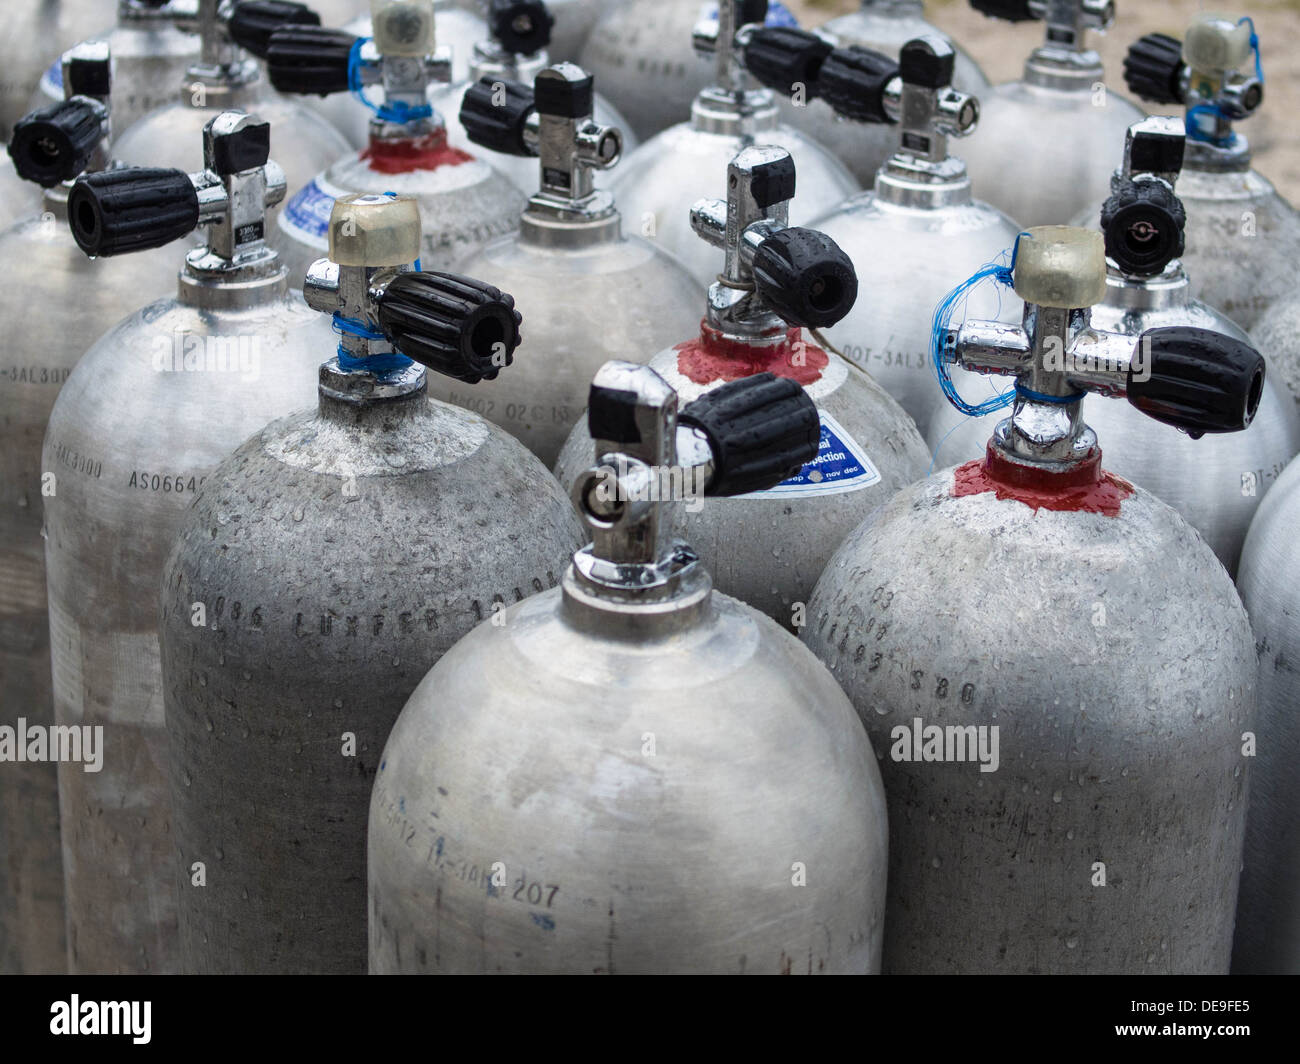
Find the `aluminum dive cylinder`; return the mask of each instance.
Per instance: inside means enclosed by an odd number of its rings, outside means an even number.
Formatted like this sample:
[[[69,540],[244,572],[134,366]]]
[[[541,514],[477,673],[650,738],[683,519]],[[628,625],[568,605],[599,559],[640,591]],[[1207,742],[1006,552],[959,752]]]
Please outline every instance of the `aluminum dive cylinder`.
[[[529,321],[519,360],[512,372],[471,391],[454,380],[431,380],[430,394],[476,411],[512,433],[549,467],[553,466],[570,431],[581,417],[592,376],[610,358],[633,361],[670,344],[699,325],[702,292],[697,281],[678,261],[645,239],[623,233],[622,219],[609,192],[594,188],[594,175],[617,164],[622,150],[620,129],[601,124],[594,116],[593,79],[574,64],[557,64],[538,73],[535,89],[485,78],[466,92],[460,119],[476,143],[532,160],[534,193],[521,217],[520,232],[499,239],[457,265],[458,272],[494,278],[515,294]],[[507,103],[499,107],[495,101],[504,84]]]
[[[268,20],[246,4],[227,6],[219,0],[198,0],[197,13],[191,25],[201,42],[199,60],[184,73],[173,102],[144,116],[117,139],[117,155],[126,163],[198,171],[205,166],[202,150],[203,130],[210,120],[228,109],[255,112],[272,125],[276,158],[282,161],[289,187],[298,189],[322,169],[348,152],[346,139],[317,114],[275,92],[247,50],[265,51],[275,19]],[[299,4],[279,3],[270,6],[282,22],[306,26],[320,21],[313,12]]]
[[[1300,635],[1295,606],[1300,567],[1295,545],[1296,528],[1300,527],[1300,463],[1293,462],[1260,506],[1247,537],[1237,583],[1252,624],[1259,653],[1259,712],[1256,756],[1251,769],[1250,798],[1232,969],[1236,974],[1300,974],[1300,842],[1295,811],[1300,803],[1300,782],[1294,769],[1300,749],[1296,664],[1300,659]]]
[[[904,44],[897,65],[879,55],[874,94],[842,94],[835,67],[855,62],[862,68],[868,53],[829,53],[819,69],[828,76],[809,80],[818,97],[856,120],[846,131],[888,128],[897,148],[875,178],[873,191],[861,193],[810,224],[829,235],[853,259],[861,290],[871,294],[825,334],[840,353],[869,374],[905,408],[923,434],[945,400],[929,365],[930,327],[934,307],[958,283],[1014,245],[1020,227],[995,208],[974,199],[963,160],[949,153],[948,137],[967,137],[975,128],[980,113],[977,99],[951,88],[956,52],[940,37],[924,37]],[[1019,299],[979,290],[966,308],[970,314],[1018,323],[1023,315]]]
[[[213,117],[204,131],[206,169],[192,175],[164,169],[121,169],[79,179],[69,195],[69,225],[86,255],[109,256],[161,246],[201,225],[207,227],[207,245],[188,253],[176,297],[153,303],[120,323],[91,348],[65,384],[51,415],[41,467],[56,479],[44,499],[55,719],[98,738],[101,763],[95,772],[78,763],[59,763],[70,968],[78,973],[171,972],[179,967],[173,845],[158,638],[158,587],[168,549],[205,477],[241,442],[269,420],[311,403],[310,377],[333,333],[290,287],[287,272],[263,240],[266,210],[285,196],[284,171],[268,160],[270,124],[240,111]]]
[[[368,847],[370,966],[371,973],[872,973],[878,970],[888,828],[878,770],[853,708],[813,656],[768,618],[713,589],[705,565],[688,545],[674,538],[668,509],[683,499],[768,489],[812,459],[818,447],[818,410],[794,382],[765,374],[735,382],[678,410],[675,392],[649,367],[613,361],[598,372],[589,401],[590,466],[572,493],[594,543],[575,554],[560,589],[532,596],[478,627],[443,657],[410,697],[381,756],[370,808]]]
[[[1251,334],[1262,351],[1267,351],[1274,380],[1285,385],[1294,400],[1300,405],[1300,301],[1293,296],[1277,300],[1251,329]]]
[[[754,88],[744,65],[744,42],[752,25],[742,21],[762,12],[748,0],[722,0],[717,21],[703,21],[695,28],[694,45],[701,54],[715,57],[714,82],[694,99],[690,121],[675,125],[644,143],[622,166],[609,185],[631,227],[683,260],[703,286],[717,279],[716,254],[696,238],[689,225],[693,203],[724,191],[715,180],[739,151],[753,144],[776,144],[792,154],[800,175],[801,194],[791,216],[796,225],[835,207],[861,187],[834,155],[800,132],[780,122],[772,91]]]
[[[1264,497],[1300,449],[1300,416],[1283,382],[1271,380],[1265,381],[1256,416],[1247,430],[1203,439],[1171,434],[1151,420],[1131,418],[1119,404],[1101,404],[1088,421],[1106,442],[1107,469],[1146,489],[1178,511],[1203,536],[1231,574],[1235,574],[1249,525]],[[1154,116],[1134,125],[1127,136],[1123,169],[1100,216],[1108,262],[1107,291],[1090,316],[1095,327],[1136,339],[1157,328],[1178,327],[1206,329],[1244,341],[1249,338],[1230,318],[1191,296],[1190,267],[1184,270],[1185,210],[1174,190],[1184,158],[1183,120]],[[997,421],[996,413],[972,420],[951,408],[933,422],[928,437],[940,468],[979,457]],[[1145,373],[1146,363],[1138,363],[1137,373]]]
[[[48,186],[24,219],[0,234],[0,269],[14,281],[0,288],[0,320],[9,324],[0,341],[0,501],[0,725],[41,735],[54,721],[41,507],[43,486],[42,443],[50,411],[73,366],[105,328],[150,295],[162,295],[175,285],[175,267],[164,252],[114,260],[88,260],[80,251],[67,227],[67,195],[77,174],[110,165],[107,79],[112,71],[107,45],[85,43],[65,55],[65,87],[71,99],[20,121],[8,150],[19,171]],[[29,757],[2,766],[0,785],[0,973],[57,973],[67,970],[56,764]],[[34,308],[45,308],[57,326],[45,329],[34,344],[31,331],[19,326],[30,319]]]
[[[1140,338],[1091,325],[1089,308],[1105,296],[1107,272],[1100,233],[1048,226],[1021,236],[1011,277],[1026,306],[1023,328],[973,321],[939,328],[942,363],[1017,378],[1012,417],[999,425],[983,459],[942,472],[897,494],[845,542],[816,588],[803,639],[832,670],[854,703],[876,749],[890,802],[890,864],[884,968],[887,973],[1224,973],[1228,967],[1243,840],[1249,740],[1256,708],[1256,657],[1249,623],[1228,574],[1195,530],[1156,497],[1101,468],[1102,448],[1081,415],[1085,393],[1125,398],[1143,414],[1190,432],[1241,431],[1256,412],[1266,368],[1258,352],[1231,336],[1189,327],[1157,328]]]
[[[646,140],[691,117],[694,98],[712,85],[713,71],[690,52],[688,43],[698,24],[718,22],[718,0],[625,0],[607,10],[593,28],[577,62],[594,75],[639,138]],[[795,17],[777,0],[748,0],[738,25],[754,22],[775,26],[797,27]]]
[[[1257,112],[1263,101],[1264,80],[1258,38],[1251,21],[1202,14],[1192,23],[1183,41],[1160,34],[1143,37],[1130,48],[1125,64],[1125,75],[1131,92],[1160,106],[1185,105],[1188,142],[1186,163],[1178,189],[1187,211],[1188,252],[1184,261],[1193,280],[1192,294],[1221,309],[1243,328],[1251,331],[1271,304],[1292,294],[1294,264],[1300,252],[1300,213],[1253,167],[1249,142],[1233,125]]]
[[[44,0],[38,3],[28,2],[0,4],[0,140],[7,142],[11,135],[13,124],[28,112],[31,95],[39,83],[51,54],[60,53],[78,42],[85,35],[87,23],[97,24],[103,19],[104,0]]]
[[[283,92],[325,95],[353,91],[372,112],[369,145],[364,151],[348,153],[299,187],[279,215],[274,243],[294,273],[303,273],[328,250],[328,230],[334,199],[350,193],[395,193],[416,198],[420,205],[424,246],[420,261],[425,270],[449,270],[455,261],[494,238],[515,231],[525,199],[509,180],[482,159],[449,144],[443,116],[427,102],[430,83],[446,83],[451,77],[445,53],[436,51],[434,9],[431,0],[374,0],[374,38],[370,40],[316,27],[288,27],[273,34],[268,53],[268,68],[273,84]],[[380,86],[384,103],[374,104],[361,91],[368,86]]]
[[[441,655],[482,620],[539,589],[555,587],[582,536],[571,503],[544,466],[504,432],[459,409],[427,400],[425,368],[469,383],[498,376],[519,342],[519,315],[509,294],[469,278],[411,271],[420,253],[419,211],[414,199],[352,194],[334,202],[330,258],[314,264],[304,293],[312,308],[333,315],[343,341],[319,372],[319,405],[271,423],[216,468],[197,496],[163,573],[160,627],[184,969],[204,973],[366,973],[365,831],[371,787],[383,745],[406,699]],[[501,550],[470,550],[488,527]],[[196,864],[213,869],[204,888],[189,885]],[[195,624],[196,605],[206,609],[205,625]]]
[[[1115,19],[1115,0],[971,0],[972,6],[987,15],[1012,21],[1040,19],[1046,23],[1046,41],[1028,58],[1021,81],[1000,84],[982,96],[980,129],[964,146],[964,157],[976,189],[994,206],[1026,226],[1062,225],[1107,199],[1109,176],[1119,163],[1119,151],[1127,128],[1145,116],[1143,111],[1105,86],[1105,71],[1098,53],[1086,47],[1087,31],[1108,29]]]
[[[445,118],[449,143],[454,147],[479,154],[526,195],[531,196],[537,190],[537,164],[534,158],[495,150],[472,139],[460,120],[460,110],[466,91],[487,77],[495,86],[513,82],[531,86],[539,73],[551,65],[549,44],[553,30],[550,5],[537,0],[491,0],[487,7],[489,36],[475,44],[468,80],[435,89],[430,94],[431,103]],[[599,94],[595,94],[592,114],[597,125],[618,128],[623,139],[623,153],[631,153],[641,143],[629,132],[625,119]]]
[[[818,231],[788,226],[788,203],[795,193],[795,170],[789,153],[776,147],[752,147],[739,153],[727,169],[728,200],[703,200],[692,209],[691,224],[705,243],[725,250],[725,270],[708,292],[706,317],[695,336],[655,354],[648,362],[683,398],[692,401],[735,380],[768,371],[800,383],[822,412],[820,452],[803,470],[774,488],[733,497],[701,501],[678,509],[679,532],[698,547],[720,589],[795,629],[801,624],[813,586],[841,541],[871,512],[901,488],[924,476],[930,459],[910,417],[872,378],[839,356],[806,338],[803,329],[818,330],[841,320],[856,301],[858,286],[852,263],[834,241]],[[578,423],[555,467],[561,483],[571,488],[588,464],[591,446],[585,423]]]
[[[187,70],[199,58],[200,46],[197,36],[182,29],[182,25],[192,23],[195,12],[194,4],[185,0],[116,0],[116,24],[97,33],[94,38],[109,43],[114,60],[114,115],[117,128],[123,131],[150,112],[172,102]],[[64,98],[61,62],[56,60],[44,73],[31,104],[33,110]],[[86,25],[85,30],[101,30],[99,25]]]

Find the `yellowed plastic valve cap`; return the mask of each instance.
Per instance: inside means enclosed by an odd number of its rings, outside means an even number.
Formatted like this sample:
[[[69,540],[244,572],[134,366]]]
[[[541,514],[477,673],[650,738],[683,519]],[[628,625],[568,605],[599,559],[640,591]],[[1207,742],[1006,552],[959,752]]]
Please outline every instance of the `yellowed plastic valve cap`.
[[[1100,232],[1065,226],[1049,226],[1030,229],[1021,235],[1017,247],[1014,275],[1014,289],[1026,302],[1053,308],[1077,309],[1095,306],[1105,298],[1107,271],[1104,240]]]
[[[421,231],[418,203],[413,197],[358,193],[341,196],[333,206],[329,230],[329,258],[338,265],[378,267],[411,264],[420,257]]]
[[[1184,38],[1183,58],[1191,70],[1217,76],[1249,66],[1253,68],[1250,25],[1230,16],[1207,14],[1198,17],[1190,26]]]
[[[421,57],[433,54],[436,46],[436,26],[433,0],[371,0],[374,48],[382,55],[398,57]]]

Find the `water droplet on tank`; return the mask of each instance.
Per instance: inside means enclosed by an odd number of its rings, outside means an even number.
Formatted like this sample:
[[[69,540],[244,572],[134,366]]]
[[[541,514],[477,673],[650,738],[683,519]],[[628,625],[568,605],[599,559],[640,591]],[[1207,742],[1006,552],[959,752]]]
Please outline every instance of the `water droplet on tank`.
[[[934,857],[931,862],[933,868],[937,869],[941,867],[941,861],[939,857]]]
[[[1054,804],[1060,804],[1063,800],[1063,796],[1061,791],[1057,790],[1052,794],[1052,800]]]
[[[1076,949],[1079,943],[1079,940],[1077,936],[1070,936],[1065,940],[1065,945],[1068,950]]]

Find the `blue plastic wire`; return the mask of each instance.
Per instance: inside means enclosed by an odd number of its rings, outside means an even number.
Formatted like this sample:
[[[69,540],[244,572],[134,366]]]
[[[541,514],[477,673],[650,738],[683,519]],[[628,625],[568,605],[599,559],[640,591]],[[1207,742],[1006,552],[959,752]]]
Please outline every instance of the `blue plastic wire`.
[[[1004,259],[1010,256],[1010,264],[988,263],[951,292],[938,306],[933,317],[930,351],[932,368],[948,401],[960,412],[971,417],[981,417],[1006,408],[1013,402],[1016,394],[1015,387],[978,404],[971,404],[960,396],[952,379],[946,357],[951,320],[958,307],[964,304],[970,292],[981,283],[991,278],[1000,285],[1011,289],[1018,252],[1019,238],[1028,234],[1020,233],[1014,247],[1000,257]]]
[[[1231,133],[1224,137],[1217,137],[1203,131],[1199,123],[1200,116],[1209,116],[1216,127],[1220,119],[1231,120],[1232,116],[1223,111],[1217,104],[1201,103],[1189,109],[1186,116],[1186,134],[1188,139],[1222,148],[1231,146],[1237,140],[1237,134]],[[1255,59],[1255,74],[1261,85],[1265,80],[1262,64],[1260,41],[1253,19],[1248,15],[1238,21],[1237,25],[1248,24],[1251,32],[1250,43]]]
[[[1063,406],[1072,404],[1086,398],[1086,392],[1078,391],[1066,396],[1054,396],[1037,392],[1021,385],[1017,384],[1014,390],[1016,395],[1037,402]]]
[[[359,358],[349,353],[341,343],[338,348],[338,358],[340,369],[349,372],[363,371],[372,373],[381,378],[403,371],[412,364],[412,360],[397,352]],[[333,315],[333,330],[341,336],[353,336],[375,341],[386,341],[385,335],[381,332],[370,328],[366,322],[345,317],[339,311]]]
[[[430,118],[434,113],[432,105],[427,103],[420,105],[412,106],[400,101],[388,102],[378,106],[365,96],[362,78],[362,66],[361,53],[363,46],[374,38],[368,37],[358,37],[351,49],[348,66],[348,83],[351,94],[362,104],[378,116],[382,120],[397,124],[404,124],[421,119]]]

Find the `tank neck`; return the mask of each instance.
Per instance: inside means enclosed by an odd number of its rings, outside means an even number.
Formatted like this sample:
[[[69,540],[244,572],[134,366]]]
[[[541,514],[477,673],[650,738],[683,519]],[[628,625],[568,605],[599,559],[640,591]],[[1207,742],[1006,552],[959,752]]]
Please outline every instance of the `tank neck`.
[[[874,189],[877,200],[902,208],[929,211],[969,204],[972,200],[971,182],[964,161],[950,155],[942,163],[934,164],[925,162],[905,153],[895,153],[877,173]]]
[[[1183,170],[1211,173],[1230,173],[1249,172],[1252,168],[1252,152],[1247,137],[1235,132],[1231,141],[1221,146],[1190,138],[1186,142]]]
[[[561,616],[574,629],[599,638],[630,642],[674,638],[702,625],[712,613],[712,580],[694,553],[682,543],[671,559],[655,566],[614,564],[595,557],[590,546],[579,552],[563,577]]]
[[[575,251],[618,243],[622,240],[622,218],[610,200],[607,211],[568,210],[535,196],[521,215],[518,242],[522,245],[539,248]]]
[[[422,366],[412,363],[388,373],[377,373],[363,369],[349,370],[341,368],[339,358],[335,357],[321,366],[319,373],[318,396],[318,413],[322,419],[346,425],[356,425],[378,421],[396,428],[399,424],[427,413],[428,405],[427,372]]]
[[[691,127],[700,132],[741,138],[752,137],[776,130],[779,124],[779,114],[770,90],[763,89],[731,94],[719,88],[706,88],[693,100],[691,112]]]
[[[289,293],[289,271],[274,252],[268,249],[253,260],[237,264],[213,254],[208,248],[198,248],[189,253],[179,278],[178,299],[182,304],[207,310],[242,310],[266,305],[285,299]]]
[[[860,7],[861,12],[888,17],[922,16],[924,9],[923,0],[862,0]]]
[[[232,110],[245,110],[256,102],[255,93],[261,84],[261,76],[256,61],[247,58],[223,65],[211,66],[199,64],[190,67],[180,88],[179,97],[181,105],[193,109],[218,112]]]
[[[1026,63],[1022,79],[1025,84],[1041,88],[1071,93],[1092,93],[1097,83],[1104,81],[1105,73],[1099,53],[1089,49],[1079,51],[1045,44],[1034,51]]]
[[[469,81],[474,82],[486,76],[532,85],[539,73],[550,65],[548,52],[544,49],[529,55],[521,55],[509,52],[489,41],[476,43],[473,48],[469,65]]]
[[[1112,265],[1108,265],[1107,284],[1104,306],[1128,312],[1159,311],[1186,307],[1190,301],[1190,280],[1180,261],[1174,261],[1159,276],[1150,278],[1127,277]]]

